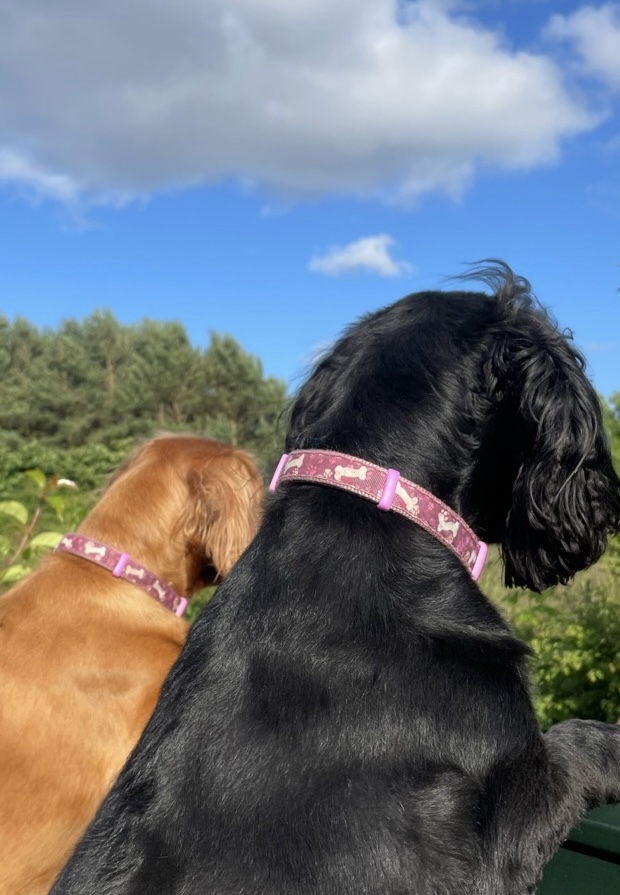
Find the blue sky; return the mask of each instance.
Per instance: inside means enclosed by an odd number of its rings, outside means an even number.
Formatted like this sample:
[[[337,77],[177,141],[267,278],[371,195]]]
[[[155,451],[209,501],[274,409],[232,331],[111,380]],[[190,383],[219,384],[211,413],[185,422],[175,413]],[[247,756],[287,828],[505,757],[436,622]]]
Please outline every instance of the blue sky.
[[[194,345],[207,345],[210,331],[230,334],[262,360],[266,373],[285,379],[294,390],[312,359],[355,318],[415,290],[441,287],[468,262],[498,256],[531,281],[535,292],[584,349],[595,385],[608,397],[620,386],[620,4],[516,0],[456,2],[437,0],[119,0],[87,4],[82,0],[5,0],[0,6],[0,313],[12,320],[19,314],[42,328],[108,308],[123,324],[148,319],[182,321]]]

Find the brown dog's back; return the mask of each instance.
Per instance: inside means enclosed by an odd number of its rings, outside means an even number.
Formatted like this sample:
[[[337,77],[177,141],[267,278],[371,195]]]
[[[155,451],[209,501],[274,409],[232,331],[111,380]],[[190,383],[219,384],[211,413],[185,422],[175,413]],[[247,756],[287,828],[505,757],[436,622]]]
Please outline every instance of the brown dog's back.
[[[43,895],[49,888],[140,735],[156,703],[163,679],[184,645],[188,624],[140,589],[80,557],[51,552],[33,572],[0,599],[0,894],[8,895]],[[80,532],[127,553],[183,595],[188,596],[227,573],[254,534],[260,511],[263,482],[251,457],[244,452],[210,440],[191,436],[158,437],[137,450],[112,480],[96,506],[80,526]]]

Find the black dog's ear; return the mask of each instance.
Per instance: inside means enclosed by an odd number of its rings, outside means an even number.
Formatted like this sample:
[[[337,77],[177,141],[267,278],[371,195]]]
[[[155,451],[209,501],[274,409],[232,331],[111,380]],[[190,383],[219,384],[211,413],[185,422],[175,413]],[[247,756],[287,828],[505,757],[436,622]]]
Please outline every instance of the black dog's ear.
[[[516,449],[516,472],[502,547],[507,585],[527,586],[537,592],[558,583],[566,583],[576,572],[589,566],[599,558],[606,548],[608,535],[620,529],[620,481],[613,468],[609,443],[604,427],[600,402],[594,389],[584,373],[585,361],[564,334],[548,331],[526,341],[522,338],[510,362],[512,433]]]

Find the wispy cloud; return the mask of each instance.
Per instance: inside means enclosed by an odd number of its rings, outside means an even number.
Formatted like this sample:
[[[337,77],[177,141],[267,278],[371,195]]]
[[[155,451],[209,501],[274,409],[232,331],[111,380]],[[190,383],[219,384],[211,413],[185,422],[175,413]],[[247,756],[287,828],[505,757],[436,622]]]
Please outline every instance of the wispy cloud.
[[[0,183],[11,183],[27,189],[35,196],[41,195],[67,203],[75,202],[79,194],[79,185],[68,175],[51,173],[18,152],[0,147]]]
[[[314,255],[310,261],[308,267],[312,271],[335,276],[361,270],[369,273],[373,273],[385,277],[393,277],[412,272],[413,266],[407,261],[394,259],[390,251],[396,244],[393,238],[386,234],[381,234],[364,237],[343,246],[332,246],[326,253],[319,255]]]

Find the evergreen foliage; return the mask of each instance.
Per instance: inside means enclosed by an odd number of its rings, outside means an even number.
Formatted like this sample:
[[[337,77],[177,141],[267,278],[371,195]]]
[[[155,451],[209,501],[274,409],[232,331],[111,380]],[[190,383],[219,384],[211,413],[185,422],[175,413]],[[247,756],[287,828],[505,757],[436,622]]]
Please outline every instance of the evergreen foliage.
[[[133,444],[160,431],[187,431],[210,436],[248,449],[267,470],[277,461],[284,436],[280,420],[288,402],[285,382],[264,375],[260,360],[246,353],[233,337],[213,334],[206,350],[193,347],[181,323],[145,320],[137,325],[121,325],[110,312],[97,312],[80,322],[68,320],[55,331],[38,329],[20,317],[12,323],[0,316],[0,491],[15,487],[15,475],[35,466],[48,475],[57,474],[75,479],[82,487],[91,488],[100,482],[101,474],[112,470]]]

